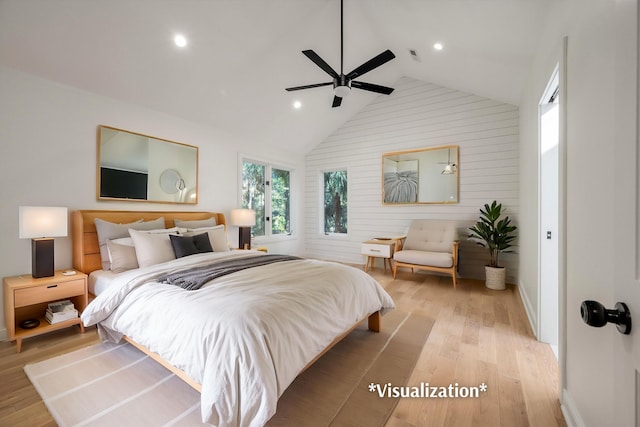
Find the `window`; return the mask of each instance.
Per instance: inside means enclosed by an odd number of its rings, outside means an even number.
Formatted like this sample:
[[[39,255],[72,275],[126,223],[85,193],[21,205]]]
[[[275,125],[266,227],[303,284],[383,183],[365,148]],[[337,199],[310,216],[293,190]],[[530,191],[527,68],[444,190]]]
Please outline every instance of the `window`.
[[[324,234],[347,234],[348,229],[347,222],[347,170],[337,170],[335,171],[324,172],[323,177],[324,211]]]
[[[273,235],[287,235],[291,233],[291,198],[290,193],[291,171],[273,166],[265,163],[261,163],[243,159],[242,166],[242,180],[241,189],[242,207],[256,210],[256,225],[251,229],[254,237],[269,237]]]
[[[290,172],[287,170],[272,168],[271,177],[271,211],[272,221],[271,230],[272,234],[287,234],[291,231],[290,224]]]

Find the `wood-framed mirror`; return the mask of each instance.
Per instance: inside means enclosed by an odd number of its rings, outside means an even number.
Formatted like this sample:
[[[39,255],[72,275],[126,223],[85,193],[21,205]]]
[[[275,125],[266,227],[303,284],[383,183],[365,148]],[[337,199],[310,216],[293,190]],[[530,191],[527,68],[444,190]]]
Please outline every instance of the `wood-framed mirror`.
[[[137,201],[163,203],[198,204],[198,147],[108,126],[100,125],[97,131],[97,200]]]
[[[455,145],[443,146],[385,153],[382,156],[382,201],[384,205],[413,204],[447,204],[458,203],[459,199],[458,193],[459,159],[459,147]]]

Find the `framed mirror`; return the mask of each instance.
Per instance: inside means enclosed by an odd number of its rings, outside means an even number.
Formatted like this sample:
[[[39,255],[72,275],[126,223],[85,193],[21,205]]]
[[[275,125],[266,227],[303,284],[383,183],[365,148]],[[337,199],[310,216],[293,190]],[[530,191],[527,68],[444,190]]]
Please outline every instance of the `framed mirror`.
[[[459,147],[453,145],[387,153],[382,154],[382,200],[384,205],[411,204],[443,204],[458,203]]]
[[[97,196],[98,200],[141,201],[163,203],[197,204],[198,147],[107,126],[100,125],[98,129],[97,146]]]

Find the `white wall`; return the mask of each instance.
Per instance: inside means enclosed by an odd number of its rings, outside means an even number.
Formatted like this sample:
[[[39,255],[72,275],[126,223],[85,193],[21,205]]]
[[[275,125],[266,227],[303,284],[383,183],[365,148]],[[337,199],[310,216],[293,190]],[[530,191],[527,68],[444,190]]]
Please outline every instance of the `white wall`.
[[[395,92],[389,96],[380,96],[306,156],[306,188],[305,215],[307,222],[305,242],[308,256],[364,264],[364,258],[360,253],[360,243],[376,236],[404,234],[411,220],[417,218],[455,219],[460,221],[460,272],[462,276],[484,278],[484,266],[488,261],[488,252],[467,241],[467,227],[477,220],[480,206],[497,198],[503,204],[517,225],[519,214],[519,114],[518,107],[492,100],[408,78],[404,78],[394,84]],[[381,204],[381,175],[382,153],[444,145],[460,145],[460,182],[459,203],[443,205],[413,205],[391,206]],[[324,170],[346,167],[348,172],[348,210],[349,232],[347,237],[326,236],[322,234],[321,197],[321,175]],[[500,262],[508,267],[508,282],[517,283],[518,271],[517,254],[501,254]]]
[[[554,67],[560,60],[562,37],[568,36],[567,83],[566,155],[567,163],[566,210],[567,214],[566,313],[565,350],[566,367],[563,373],[563,406],[569,425],[586,426],[617,425],[613,402],[616,397],[613,382],[613,336],[617,334],[606,328],[594,329],[583,324],[579,310],[582,301],[596,296],[606,302],[613,301],[612,288],[608,285],[614,276],[613,236],[614,190],[613,173],[606,172],[615,168],[611,141],[615,133],[614,112],[616,108],[615,91],[615,35],[614,8],[617,0],[580,1],[565,0],[556,3],[545,24],[543,36],[520,107],[521,184],[520,189],[521,222],[520,247],[520,286],[535,315],[538,304],[538,272],[536,263],[539,237],[538,220],[538,163],[532,159],[538,159],[538,103]]]
[[[19,205],[65,206],[70,209],[181,210],[219,211],[228,214],[238,203],[238,155],[239,149],[261,160],[285,162],[294,166],[294,185],[301,189],[304,181],[304,160],[301,156],[264,147],[258,142],[238,140],[231,135],[175,117],[89,93],[0,66],[0,183],[1,216],[0,227],[0,272],[3,277],[31,272],[30,240],[18,240],[18,209]],[[187,205],[101,201],[96,200],[97,127],[100,123],[199,147],[199,204]],[[55,263],[58,270],[71,267],[71,238],[55,238]],[[294,236],[293,241],[277,243],[277,251],[289,253],[303,253],[302,239]],[[295,205],[293,214],[300,228],[305,223],[301,208]],[[229,240],[237,243],[237,228],[229,227]],[[0,339],[4,336],[4,313],[0,317]]]

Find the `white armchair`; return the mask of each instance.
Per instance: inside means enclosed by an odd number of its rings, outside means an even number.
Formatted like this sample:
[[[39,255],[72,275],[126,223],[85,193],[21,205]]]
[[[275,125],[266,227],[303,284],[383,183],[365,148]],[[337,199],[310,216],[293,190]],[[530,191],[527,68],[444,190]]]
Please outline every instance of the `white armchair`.
[[[456,274],[458,262],[458,246],[456,222],[452,221],[420,219],[412,221],[404,243],[400,242],[394,254],[393,276],[395,280],[398,267],[409,267],[413,272],[414,268],[448,274],[452,276],[454,289],[457,284]]]

